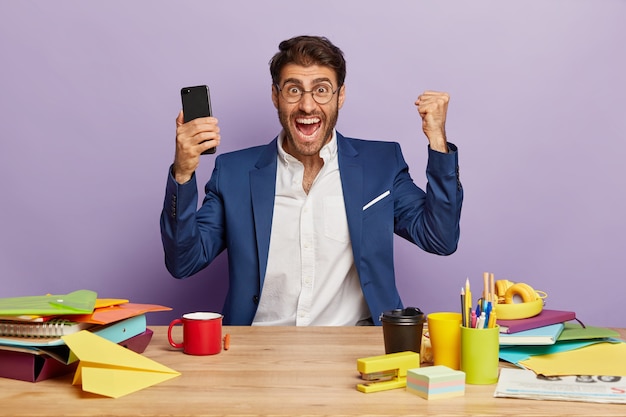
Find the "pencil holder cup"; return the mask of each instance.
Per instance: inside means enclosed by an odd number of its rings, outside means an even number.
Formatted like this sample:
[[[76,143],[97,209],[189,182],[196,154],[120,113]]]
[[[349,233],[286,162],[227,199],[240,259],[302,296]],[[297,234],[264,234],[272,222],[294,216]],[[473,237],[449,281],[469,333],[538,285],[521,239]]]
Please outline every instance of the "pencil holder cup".
[[[470,328],[461,326],[461,360],[460,362],[461,370],[465,372],[467,384],[477,384],[482,385],[493,384],[498,381],[499,359],[499,325],[492,328]]]

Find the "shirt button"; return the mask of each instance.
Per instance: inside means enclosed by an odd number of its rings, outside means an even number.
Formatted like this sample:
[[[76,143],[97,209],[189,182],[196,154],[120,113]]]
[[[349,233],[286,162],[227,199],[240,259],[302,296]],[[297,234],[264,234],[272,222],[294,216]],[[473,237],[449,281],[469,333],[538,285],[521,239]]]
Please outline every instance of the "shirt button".
[[[258,295],[254,295],[252,298],[252,300],[254,304],[258,304],[259,302],[259,297]]]

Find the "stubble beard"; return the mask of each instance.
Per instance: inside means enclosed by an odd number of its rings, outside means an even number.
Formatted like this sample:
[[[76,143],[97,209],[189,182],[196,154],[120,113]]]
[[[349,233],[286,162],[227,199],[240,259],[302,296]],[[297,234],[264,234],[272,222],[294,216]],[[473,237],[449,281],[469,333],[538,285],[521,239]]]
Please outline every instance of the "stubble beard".
[[[289,149],[295,151],[298,155],[291,155],[297,158],[299,156],[311,156],[318,155],[323,146],[330,141],[332,134],[337,122],[338,116],[338,110],[336,107],[331,113],[328,119],[324,113],[318,112],[319,113],[306,114],[301,112],[297,112],[291,117],[292,114],[280,109],[278,111],[279,120],[285,133],[285,139],[289,145]],[[300,117],[310,117],[312,116],[319,117],[322,124],[322,129],[325,125],[325,129],[319,140],[305,144],[294,139],[294,134],[297,135],[297,132],[293,132],[296,128],[292,121]]]

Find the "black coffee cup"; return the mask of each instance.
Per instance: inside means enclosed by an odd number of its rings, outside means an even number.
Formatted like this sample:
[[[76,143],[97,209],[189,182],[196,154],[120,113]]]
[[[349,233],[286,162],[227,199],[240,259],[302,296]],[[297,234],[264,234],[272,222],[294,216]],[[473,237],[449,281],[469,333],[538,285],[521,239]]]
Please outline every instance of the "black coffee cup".
[[[412,351],[420,354],[423,329],[423,325],[425,320],[425,315],[419,308],[413,307],[407,307],[403,309],[396,309],[384,312],[380,317],[382,323],[385,348],[387,354],[406,351]]]

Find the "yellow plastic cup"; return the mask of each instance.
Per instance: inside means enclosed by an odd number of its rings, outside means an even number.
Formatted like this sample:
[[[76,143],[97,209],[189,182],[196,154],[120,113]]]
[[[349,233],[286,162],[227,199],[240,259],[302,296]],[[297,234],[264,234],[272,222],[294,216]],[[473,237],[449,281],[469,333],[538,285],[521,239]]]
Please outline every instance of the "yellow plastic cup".
[[[428,314],[427,318],[428,324],[428,330],[432,351],[434,365],[443,365],[455,370],[460,370],[460,330],[462,318],[461,313],[453,312],[437,312]]]
[[[461,369],[466,375],[465,379],[467,384],[475,384],[482,385],[493,384],[498,381],[499,361],[499,325],[492,328],[484,328],[480,329],[464,327],[460,327],[461,335]]]

